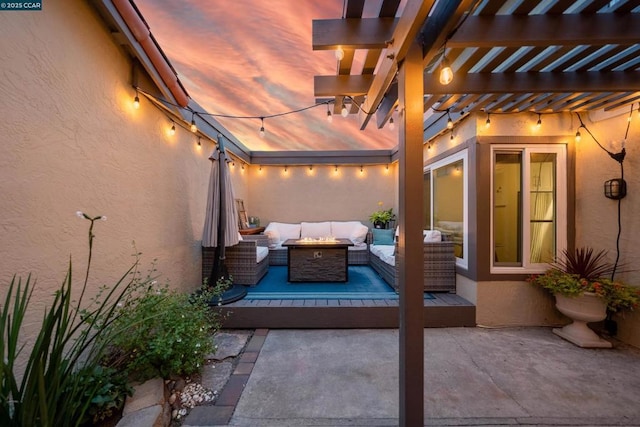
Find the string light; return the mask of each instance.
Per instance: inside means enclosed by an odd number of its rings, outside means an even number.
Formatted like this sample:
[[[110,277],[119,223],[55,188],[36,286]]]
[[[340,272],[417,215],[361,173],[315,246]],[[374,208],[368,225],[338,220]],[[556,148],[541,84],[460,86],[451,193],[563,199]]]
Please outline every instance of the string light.
[[[487,118],[485,123],[485,127],[488,128],[489,128],[491,124],[490,117],[490,113],[487,113]]]
[[[363,165],[361,165],[360,168],[360,172],[362,175],[363,171]]]
[[[200,136],[198,136],[197,141],[198,148],[199,147],[201,147],[201,140]]]
[[[175,123],[173,120],[171,121],[172,125],[169,131],[169,135],[174,136],[176,132]]]
[[[447,85],[451,83],[453,79],[453,72],[449,63],[446,57],[446,42],[443,49],[442,61],[441,59],[439,81],[443,85]]]
[[[261,126],[259,132],[260,137],[263,138],[265,137],[264,118],[262,117],[261,117]]]
[[[389,130],[392,131],[395,129],[395,124],[392,116],[389,120]]]
[[[337,173],[338,171],[338,167],[339,166],[335,165],[335,169],[334,172]]]
[[[347,117],[349,113],[347,108],[343,101],[341,108],[341,116],[346,118]]]
[[[288,167],[286,164],[284,167],[284,172],[286,173],[288,169]]]
[[[541,119],[541,115],[542,114],[538,113],[538,119],[536,124],[537,128],[540,128],[542,124]]]
[[[453,131],[451,131],[450,136],[450,140],[454,140],[454,136]]]
[[[338,61],[341,61],[344,57],[344,50],[340,47],[338,47],[335,51],[335,56]]]
[[[331,114],[329,103],[327,103],[327,121],[330,123],[332,123],[333,119],[332,112]]]
[[[194,119],[195,113],[192,112],[192,117],[191,121],[190,130],[194,133],[198,132],[196,131],[198,130]]]
[[[136,94],[134,98],[133,106],[135,109],[139,109],[140,105],[140,102],[138,94],[138,90],[136,88]]]
[[[575,135],[575,140],[576,142],[580,142],[581,138],[580,128],[579,127]]]
[[[309,171],[312,171],[313,169],[313,165],[310,165],[309,167]]]
[[[448,118],[447,123],[447,129],[452,130],[454,126],[454,124],[452,120],[448,110],[447,109],[447,114]]]
[[[431,143],[429,143],[428,146],[428,151],[432,150],[431,149]]]

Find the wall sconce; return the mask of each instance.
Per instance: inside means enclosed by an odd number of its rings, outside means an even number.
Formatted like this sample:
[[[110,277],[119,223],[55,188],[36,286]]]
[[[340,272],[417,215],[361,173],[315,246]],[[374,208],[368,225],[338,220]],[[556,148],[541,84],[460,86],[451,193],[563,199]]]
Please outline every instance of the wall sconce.
[[[621,178],[613,179],[604,182],[604,193],[606,197],[610,199],[617,200],[624,198],[626,195],[626,181]]]

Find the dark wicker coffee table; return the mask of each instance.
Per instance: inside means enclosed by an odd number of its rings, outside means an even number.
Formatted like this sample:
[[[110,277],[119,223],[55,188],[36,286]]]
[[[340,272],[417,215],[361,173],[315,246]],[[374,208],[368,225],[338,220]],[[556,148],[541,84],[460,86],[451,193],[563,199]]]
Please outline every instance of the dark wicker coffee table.
[[[348,247],[354,244],[348,239],[320,240],[288,239],[281,245],[288,248],[288,282],[348,282]]]

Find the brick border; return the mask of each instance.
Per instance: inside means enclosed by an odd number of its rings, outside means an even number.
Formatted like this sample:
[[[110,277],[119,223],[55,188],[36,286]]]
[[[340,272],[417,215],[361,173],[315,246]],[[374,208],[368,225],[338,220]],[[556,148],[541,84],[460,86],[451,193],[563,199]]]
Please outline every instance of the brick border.
[[[269,330],[267,329],[256,329],[252,337],[244,350],[234,371],[220,393],[213,406],[208,407],[208,422],[219,425],[228,425],[243,391],[246,385],[265,340]]]

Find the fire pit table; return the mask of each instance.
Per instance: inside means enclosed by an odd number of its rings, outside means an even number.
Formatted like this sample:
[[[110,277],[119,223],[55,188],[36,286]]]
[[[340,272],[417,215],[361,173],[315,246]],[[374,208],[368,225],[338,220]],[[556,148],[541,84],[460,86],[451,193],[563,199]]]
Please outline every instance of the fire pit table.
[[[302,239],[288,239],[281,245],[288,248],[288,282],[348,282],[348,247],[353,245],[350,239],[338,238],[321,238],[317,239],[306,238]]]

